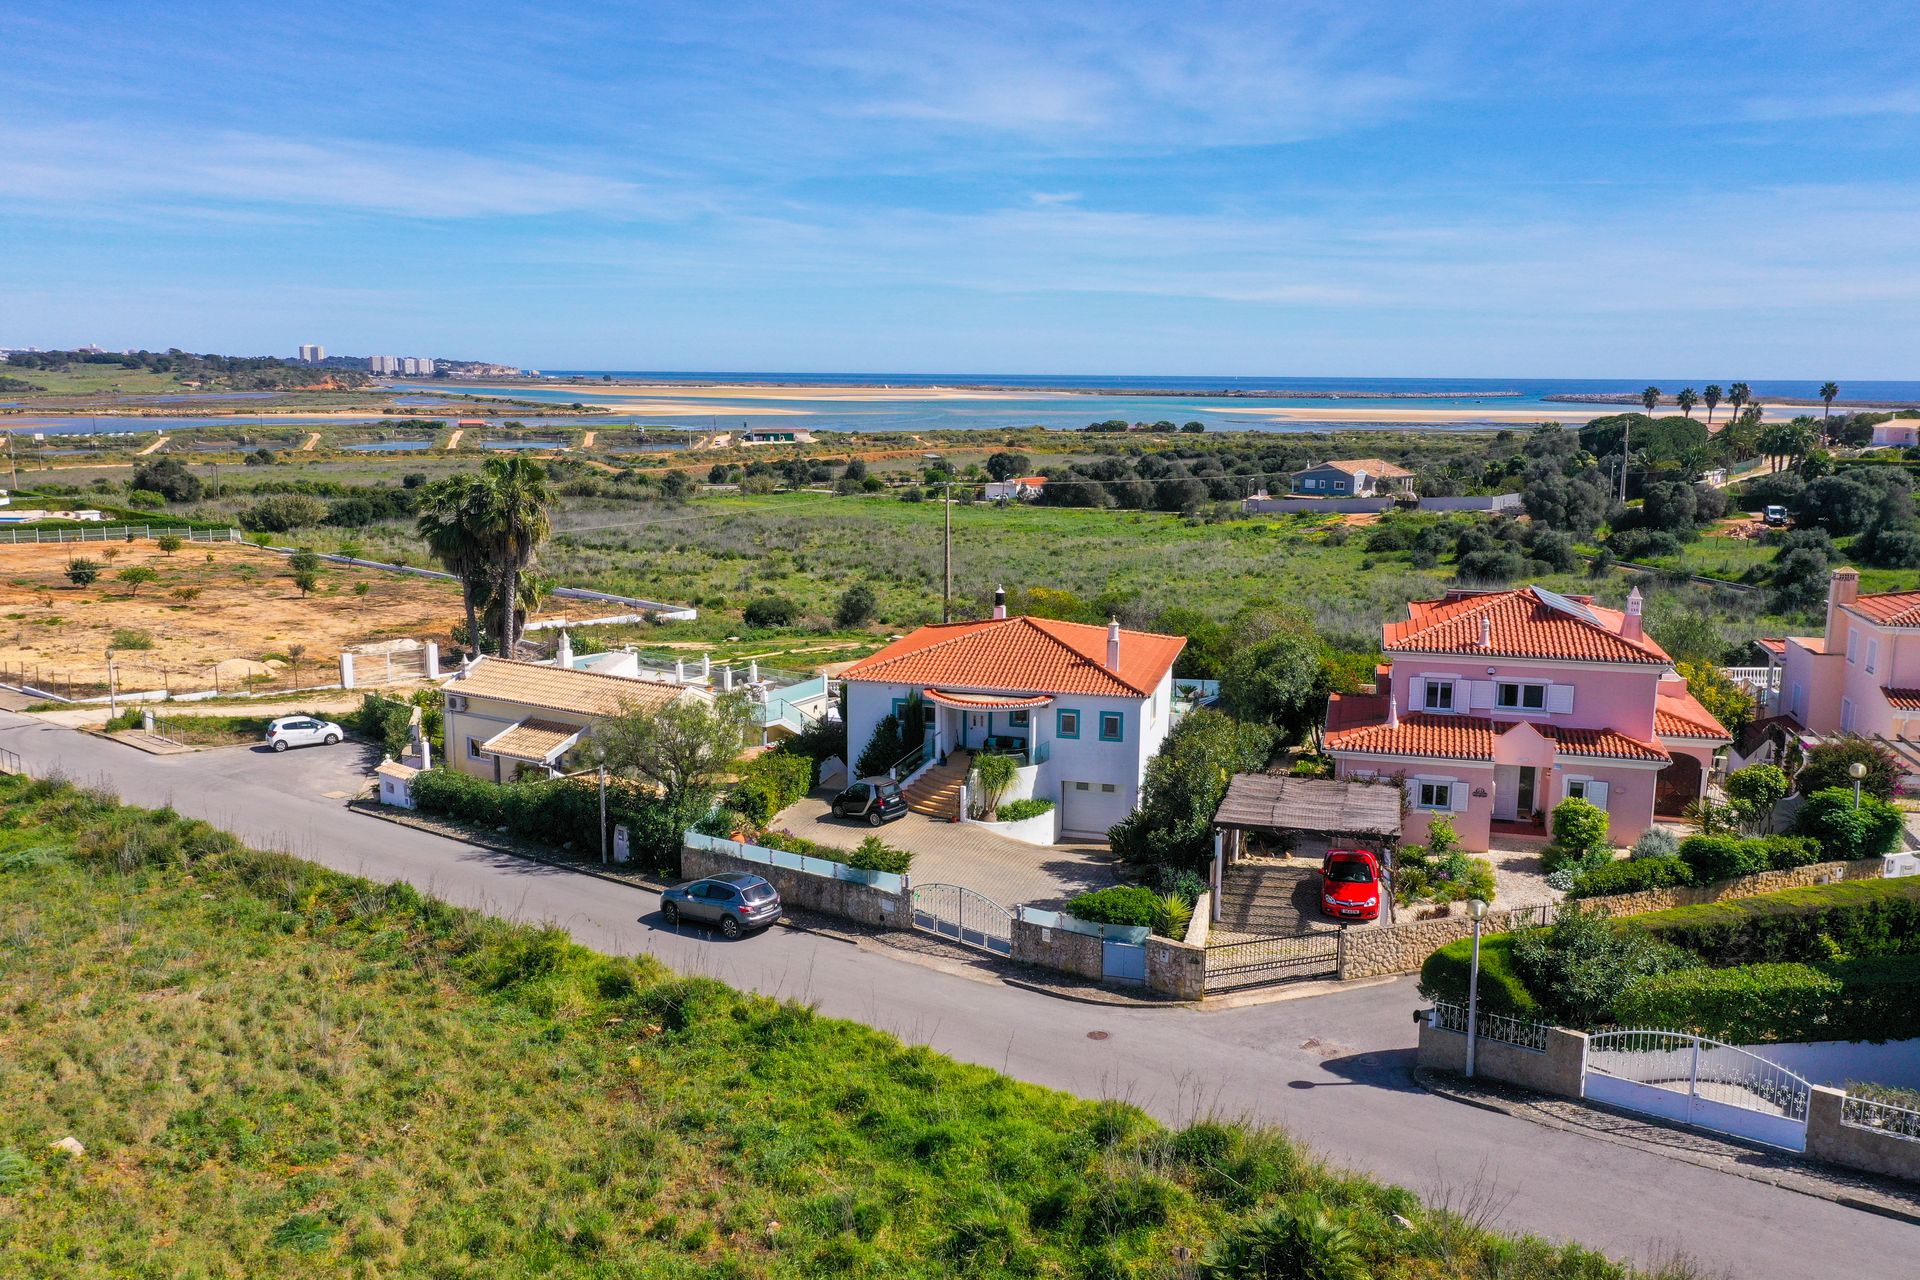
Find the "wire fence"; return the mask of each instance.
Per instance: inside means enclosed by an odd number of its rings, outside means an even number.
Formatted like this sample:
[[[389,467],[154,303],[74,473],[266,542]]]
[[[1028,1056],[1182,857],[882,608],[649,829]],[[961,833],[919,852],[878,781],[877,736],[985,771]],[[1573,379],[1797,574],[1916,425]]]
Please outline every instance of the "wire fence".
[[[337,668],[333,660],[308,660],[297,663],[277,658],[271,662],[235,656],[206,665],[172,666],[115,660],[113,667],[66,667],[47,664],[0,661],[0,685],[61,700],[106,700],[109,696],[159,693],[171,697],[200,694],[293,693],[337,687]]]
[[[240,529],[161,525],[104,524],[52,529],[0,527],[0,544],[43,543],[127,542],[172,535],[194,543],[243,542],[244,537]]]

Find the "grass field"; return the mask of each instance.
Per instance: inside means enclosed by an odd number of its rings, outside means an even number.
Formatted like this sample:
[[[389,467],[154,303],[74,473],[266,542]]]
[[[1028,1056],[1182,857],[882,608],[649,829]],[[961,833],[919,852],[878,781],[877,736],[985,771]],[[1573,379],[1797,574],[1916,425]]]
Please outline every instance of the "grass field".
[[[1272,1207],[1323,1213],[1352,1232],[1362,1273],[1380,1280],[1453,1277],[1610,1279],[1625,1271],[1581,1249],[1502,1238],[1412,1196],[1320,1165],[1280,1135],[1206,1121],[1173,1133],[1128,1106],[1075,1101],[806,1010],[576,947],[559,932],[506,924],[237,845],[204,825],[125,808],[67,785],[0,778],[0,1097],[0,1242],[9,1275],[36,1278],[402,1276],[446,1277],[1191,1276],[1179,1260]],[[86,1147],[78,1157],[50,1149],[69,1135]]]

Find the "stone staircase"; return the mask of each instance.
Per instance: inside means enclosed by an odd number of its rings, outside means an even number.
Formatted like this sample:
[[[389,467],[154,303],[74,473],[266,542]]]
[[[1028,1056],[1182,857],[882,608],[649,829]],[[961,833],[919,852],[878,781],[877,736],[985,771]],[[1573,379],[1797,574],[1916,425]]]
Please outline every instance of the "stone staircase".
[[[1310,929],[1337,928],[1317,911],[1318,865],[1311,860],[1296,858],[1248,858],[1227,867],[1221,897],[1221,915],[1213,930],[1217,934],[1262,935],[1294,933]]]
[[[971,759],[969,752],[955,750],[950,754],[946,763],[933,766],[906,788],[905,794],[909,808],[913,811],[940,820],[951,820],[958,816],[961,790],[970,771]]]

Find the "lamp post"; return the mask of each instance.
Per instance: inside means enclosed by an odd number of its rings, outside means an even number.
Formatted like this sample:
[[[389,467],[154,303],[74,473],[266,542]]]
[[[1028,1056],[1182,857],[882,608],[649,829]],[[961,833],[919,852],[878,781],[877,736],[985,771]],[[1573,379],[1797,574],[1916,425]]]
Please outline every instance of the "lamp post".
[[[1465,1069],[1465,1075],[1470,1079],[1474,1077],[1477,1036],[1477,986],[1480,963],[1480,947],[1482,923],[1489,906],[1483,899],[1469,898],[1466,904],[1472,923],[1472,948],[1470,972]]]
[[[1848,766],[1848,774],[1853,779],[1854,801],[1854,810],[1860,808],[1862,782],[1867,772],[1865,764],[1859,761],[1855,761]]]

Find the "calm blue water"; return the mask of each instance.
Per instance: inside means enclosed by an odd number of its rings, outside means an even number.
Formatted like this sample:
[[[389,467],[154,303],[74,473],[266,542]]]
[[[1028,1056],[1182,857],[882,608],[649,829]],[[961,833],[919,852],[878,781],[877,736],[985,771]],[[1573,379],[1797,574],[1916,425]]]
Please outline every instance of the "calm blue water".
[[[555,440],[515,439],[513,440],[489,440],[480,442],[480,447],[484,449],[512,450],[527,449],[558,449],[566,442]]]

